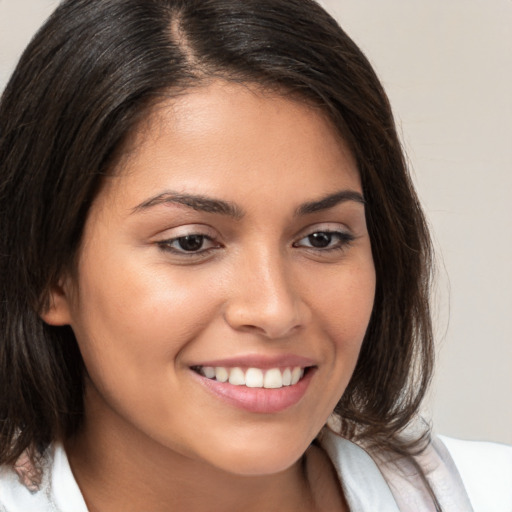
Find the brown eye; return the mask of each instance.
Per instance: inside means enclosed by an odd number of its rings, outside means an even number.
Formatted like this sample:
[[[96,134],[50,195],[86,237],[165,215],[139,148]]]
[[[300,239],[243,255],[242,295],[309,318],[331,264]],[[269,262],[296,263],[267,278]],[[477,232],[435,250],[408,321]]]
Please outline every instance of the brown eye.
[[[312,234],[307,237],[309,242],[312,247],[319,248],[323,248],[328,247],[331,243],[333,237],[333,233],[323,232],[318,232]]]
[[[350,233],[342,231],[316,231],[302,238],[293,244],[296,247],[302,247],[308,249],[322,251],[327,251],[339,249],[343,249],[347,246],[354,240],[354,236]]]
[[[202,234],[192,233],[192,234],[164,240],[156,242],[157,244],[162,250],[179,255],[188,255],[192,256],[197,255],[206,255],[209,251],[220,247],[220,244],[214,241],[210,236]]]
[[[187,252],[193,252],[202,249],[205,239],[204,235],[187,235],[189,236],[179,237],[176,241],[180,249]]]

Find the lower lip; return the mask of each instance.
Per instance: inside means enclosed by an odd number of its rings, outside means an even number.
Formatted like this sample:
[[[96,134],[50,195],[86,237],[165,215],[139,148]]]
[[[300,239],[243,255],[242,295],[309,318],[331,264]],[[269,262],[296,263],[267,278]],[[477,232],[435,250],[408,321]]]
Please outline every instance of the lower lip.
[[[267,414],[280,412],[291,407],[299,402],[305,394],[314,373],[315,369],[310,366],[302,379],[296,384],[275,389],[259,388],[252,388],[244,386],[238,386],[220,382],[200,375],[192,370],[193,373],[208,390],[222,400],[235,407],[249,412]]]

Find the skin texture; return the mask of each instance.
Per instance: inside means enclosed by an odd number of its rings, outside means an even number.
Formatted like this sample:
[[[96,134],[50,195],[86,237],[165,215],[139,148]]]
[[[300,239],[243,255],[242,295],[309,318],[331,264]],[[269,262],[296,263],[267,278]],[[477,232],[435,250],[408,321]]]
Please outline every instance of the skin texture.
[[[94,201],[85,228],[75,279],[65,275],[52,294],[52,306],[43,318],[52,325],[72,325],[87,368],[85,424],[78,437],[66,443],[72,466],[90,510],[209,510],[263,510],[342,510],[343,498],[329,462],[318,449],[303,456],[344,391],[353,371],[374,303],[375,275],[363,204],[349,199],[315,212],[296,214],[300,206],[346,190],[363,194],[354,159],[324,115],[305,104],[247,86],[218,81],[160,105],[128,142],[122,159]],[[255,413],[236,406],[211,393],[191,366],[209,361],[250,355],[269,359],[292,355],[307,358],[313,367],[305,393],[296,404],[274,413]],[[219,199],[234,205],[236,216],[203,211],[181,204],[150,200],[170,191]],[[208,236],[199,252],[181,253],[178,238],[195,234]],[[333,234],[327,247],[312,248],[310,234],[327,231],[347,233],[354,239],[349,242]]]

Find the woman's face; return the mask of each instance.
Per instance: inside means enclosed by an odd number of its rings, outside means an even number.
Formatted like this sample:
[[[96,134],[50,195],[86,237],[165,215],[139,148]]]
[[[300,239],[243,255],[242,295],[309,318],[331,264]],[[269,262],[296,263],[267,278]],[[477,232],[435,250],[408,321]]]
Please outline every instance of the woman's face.
[[[85,228],[76,281],[66,280],[45,320],[55,324],[69,323],[75,332],[88,373],[86,401],[89,425],[116,425],[124,442],[144,439],[167,451],[238,474],[270,474],[287,468],[297,461],[322,427],[347,386],[354,369],[373,306],[375,275],[358,172],[352,155],[322,112],[285,97],[261,92],[254,87],[218,82],[162,104],[131,140],[122,161],[93,203]]]

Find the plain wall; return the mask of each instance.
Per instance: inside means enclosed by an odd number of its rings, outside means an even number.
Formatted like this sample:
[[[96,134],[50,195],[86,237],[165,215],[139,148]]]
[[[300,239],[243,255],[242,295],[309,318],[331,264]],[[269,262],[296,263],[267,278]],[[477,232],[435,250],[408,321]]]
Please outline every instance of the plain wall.
[[[432,417],[437,431],[457,437],[492,440],[512,443],[512,322],[512,210],[510,198],[512,191],[512,3],[508,0],[352,0],[323,0],[323,4],[362,48],[378,72],[390,97],[418,190],[431,224],[438,254],[438,286],[436,291],[435,318],[438,349],[438,370],[425,412]],[[26,43],[58,2],[54,0],[0,0],[0,91],[4,85]]]
[[[438,368],[428,408],[437,431],[453,436],[512,442],[512,249],[512,2],[508,0],[397,0],[324,0],[323,4],[334,14],[342,26],[361,47],[377,70],[390,97],[417,187],[431,225],[438,256],[438,282],[435,319],[438,348]]]

